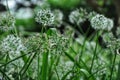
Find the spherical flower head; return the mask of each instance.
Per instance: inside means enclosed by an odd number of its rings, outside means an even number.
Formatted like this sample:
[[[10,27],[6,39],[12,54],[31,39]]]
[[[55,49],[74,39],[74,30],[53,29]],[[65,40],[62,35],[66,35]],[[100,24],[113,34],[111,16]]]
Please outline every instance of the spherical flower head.
[[[1,41],[0,48],[1,53],[6,53],[11,54],[16,53],[17,54],[21,53],[22,50],[23,52],[27,50],[26,49],[22,42],[22,40],[18,37],[13,36],[15,35],[9,35]]]
[[[9,13],[4,13],[6,14],[1,14],[0,17],[0,30],[5,32],[11,30],[15,29],[14,28],[15,20],[14,16],[13,16]]]
[[[54,25],[58,27],[60,27],[62,23],[63,17],[63,13],[59,10],[54,10],[53,12],[55,16]]]
[[[108,18],[105,17],[105,16],[98,14],[92,18],[90,22],[92,27],[97,30],[103,30],[110,31],[113,27],[114,24],[112,20]]]
[[[36,22],[40,23],[45,26],[50,26],[54,24],[54,15],[51,11],[50,9],[42,9],[38,11],[36,15],[36,19],[35,17]]]
[[[87,17],[87,13],[86,10],[85,10],[81,8],[79,9],[77,9],[71,12],[69,16],[69,19],[71,23],[79,25],[81,23],[85,21]]]

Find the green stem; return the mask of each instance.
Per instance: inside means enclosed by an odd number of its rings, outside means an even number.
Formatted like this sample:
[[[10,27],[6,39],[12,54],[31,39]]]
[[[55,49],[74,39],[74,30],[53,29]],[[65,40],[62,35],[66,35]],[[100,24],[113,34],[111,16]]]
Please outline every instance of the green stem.
[[[99,32],[97,32],[96,39],[96,43],[94,53],[92,60],[91,67],[90,68],[90,72],[92,72],[93,64],[94,66],[94,61],[96,57],[97,50],[98,42],[98,36]]]
[[[56,67],[55,66],[55,70],[57,77],[57,79],[60,80],[60,78],[57,71]]]
[[[18,32],[16,28],[16,26],[14,26],[14,30],[17,37],[18,36]]]
[[[48,60],[49,50],[47,49],[43,49],[45,50],[43,54],[42,67],[41,80],[47,80],[48,67]],[[44,35],[43,32],[44,34],[43,30],[44,30],[46,26],[42,25],[42,29],[41,31],[42,35]],[[46,39],[48,42],[48,37],[46,35]]]
[[[79,62],[80,64],[80,59],[81,59],[84,51],[86,40],[87,42],[87,36],[89,32],[90,28],[91,27],[89,27],[86,32],[84,36],[85,36],[81,50],[79,58]]]
[[[40,80],[40,75],[39,77],[40,71],[40,59],[39,54],[38,52],[38,56],[37,59],[38,57],[37,61],[38,59],[37,65],[38,63],[38,80]]]
[[[4,64],[0,66],[0,68],[9,64],[12,62],[21,58],[24,56],[28,55],[27,54],[23,54],[25,55],[22,55],[16,58],[11,60],[12,61],[7,62]],[[28,54],[30,54],[29,52]]]
[[[47,80],[47,76],[48,64],[48,52],[44,53],[43,54],[43,60],[42,67],[42,71],[41,80]]]
[[[26,63],[28,63],[25,67],[20,75],[23,76],[24,76],[24,75],[28,69],[34,58],[36,57],[37,53],[34,53],[34,54],[30,60],[30,61]]]
[[[113,59],[112,68],[111,69],[110,80],[112,80],[113,71],[116,59],[117,53],[115,53],[115,55]]]

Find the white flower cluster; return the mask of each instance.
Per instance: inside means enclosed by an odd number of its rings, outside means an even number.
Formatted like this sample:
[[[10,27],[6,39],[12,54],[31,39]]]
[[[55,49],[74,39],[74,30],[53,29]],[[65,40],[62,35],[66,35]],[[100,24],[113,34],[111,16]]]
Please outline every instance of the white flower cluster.
[[[54,24],[54,18],[55,18],[53,13],[52,13],[50,9],[42,9],[38,11],[35,18],[36,22],[40,23],[45,26],[50,26]]]
[[[0,47],[0,51],[3,53],[7,53],[11,54],[15,53],[18,54],[22,52],[20,51],[25,51],[26,49],[21,40],[19,37],[15,37],[14,35],[9,35],[1,41]]]
[[[79,9],[77,9],[71,12],[69,16],[69,19],[71,23],[76,23],[78,25],[86,20],[87,16],[87,14],[86,10],[85,10],[81,8]]]
[[[4,13],[6,14],[1,14],[0,17],[0,30],[5,32],[6,31],[13,30],[14,29],[15,19],[10,13]]]
[[[92,27],[95,29],[100,30],[105,30],[109,31],[113,28],[114,22],[113,24],[113,20],[110,19],[105,17],[105,16],[98,14],[92,18],[90,22]]]
[[[26,52],[27,50],[28,49],[24,46],[20,37],[17,37],[11,34],[12,35],[8,35],[1,40],[0,43],[0,57],[2,58],[0,59],[4,59],[4,57],[1,57],[2,56],[8,55],[10,57],[8,57],[10,61],[21,56],[21,53],[20,55],[21,51]],[[15,60],[6,65],[6,69],[5,73],[8,75],[11,80],[14,80],[13,74],[18,73],[23,66],[24,66],[24,62],[22,58],[23,57],[20,58]]]
[[[59,10],[54,10],[53,13],[55,16],[55,18],[54,23],[55,21],[54,25],[58,27],[60,27],[62,23],[63,17],[63,13]]]

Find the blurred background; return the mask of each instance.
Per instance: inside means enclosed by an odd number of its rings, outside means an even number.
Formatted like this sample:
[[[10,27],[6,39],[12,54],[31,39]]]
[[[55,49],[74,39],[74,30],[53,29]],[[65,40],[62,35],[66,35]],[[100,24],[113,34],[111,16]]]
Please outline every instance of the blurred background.
[[[60,9],[64,16],[63,18],[63,22],[68,24],[72,25],[72,27],[77,25],[75,25],[70,23],[68,18],[68,14],[69,15],[71,11],[75,10],[77,8],[83,8],[90,12],[90,11],[94,11],[105,15],[105,16],[114,20],[114,27],[112,31],[115,36],[116,34],[115,32],[117,28],[119,25],[120,21],[119,17],[120,19],[120,0],[0,0],[0,13],[2,13],[8,10],[7,9],[6,7],[8,3],[8,6],[11,13],[15,16],[16,20],[16,26],[19,30],[23,31],[26,30],[24,31],[38,32],[40,29],[40,25],[37,25],[39,24],[35,22],[34,18],[35,14],[34,14],[37,9],[44,8],[49,6],[50,8],[54,10],[55,9]],[[81,27],[84,26],[83,32],[84,31],[85,33],[87,26],[89,26],[89,22],[87,21],[85,21],[83,22]],[[62,33],[64,32],[64,28],[67,26],[64,24],[62,24],[58,27],[57,27]],[[75,27],[76,29],[76,31],[81,32],[76,28],[79,26]],[[91,29],[90,33],[91,33],[95,30]],[[77,36],[76,34],[75,36]]]

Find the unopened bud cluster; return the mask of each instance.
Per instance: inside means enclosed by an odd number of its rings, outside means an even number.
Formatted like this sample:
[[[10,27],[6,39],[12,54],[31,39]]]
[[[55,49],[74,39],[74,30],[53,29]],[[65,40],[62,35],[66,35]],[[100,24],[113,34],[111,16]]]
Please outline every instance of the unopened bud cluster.
[[[109,44],[108,47],[112,47],[112,49],[115,49],[120,48],[120,44],[118,43],[120,43],[120,39],[113,38],[110,42],[109,40]]]
[[[48,35],[45,33],[43,34],[37,34],[32,37],[28,38],[25,42],[25,45],[26,43],[27,47],[29,47],[29,49],[33,51],[37,51],[37,50],[42,53],[43,53],[47,50],[51,51],[51,53],[60,54],[65,50],[66,50],[67,47],[68,49],[68,43],[67,45],[68,39],[59,34],[56,34]]]
[[[63,13],[59,10],[54,10],[53,12],[55,16],[54,25],[58,27],[60,27],[63,22],[62,19],[63,21]]]
[[[81,23],[85,21],[87,17],[87,13],[86,10],[85,10],[81,8],[79,9],[77,9],[71,12],[69,16],[69,19],[71,23],[79,25]]]
[[[0,30],[3,31],[7,31],[15,29],[14,28],[15,20],[14,16],[13,16],[9,13],[4,13],[6,14],[1,14],[0,17]]]
[[[87,17],[90,22],[92,18],[97,15],[97,13],[93,11],[94,12],[90,12]]]
[[[114,37],[114,36],[112,32],[108,32],[110,33],[104,33],[102,36],[104,42],[107,43],[113,39]]]
[[[113,49],[111,50],[115,51],[115,53],[120,54],[120,38],[115,38],[115,36],[110,32],[108,33],[104,33],[102,36],[104,42],[106,43],[107,47],[108,48]]]
[[[69,40],[62,35],[60,34],[55,35],[57,34],[53,34],[52,36],[49,36],[49,44],[48,42],[50,50],[54,52],[52,53],[62,54],[64,53],[64,50],[65,52],[68,47],[68,43],[69,45],[68,41]],[[56,49],[56,50],[55,51],[55,49]]]

